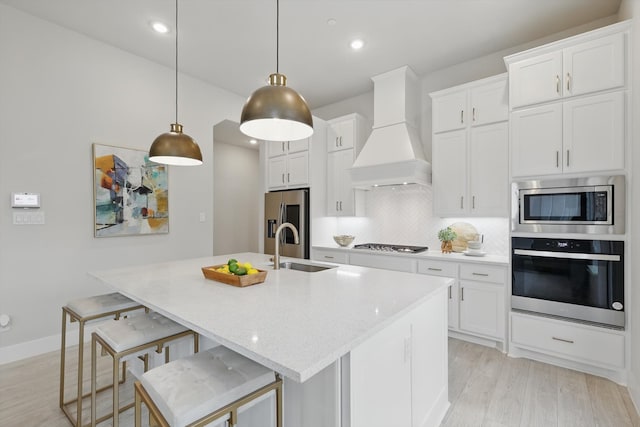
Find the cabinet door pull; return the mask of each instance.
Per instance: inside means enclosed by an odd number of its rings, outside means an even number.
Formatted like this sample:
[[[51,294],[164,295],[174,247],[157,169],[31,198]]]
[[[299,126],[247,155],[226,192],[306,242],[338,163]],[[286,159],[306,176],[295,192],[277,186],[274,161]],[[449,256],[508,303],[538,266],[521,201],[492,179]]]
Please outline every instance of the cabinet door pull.
[[[452,289],[450,285],[448,288],[448,298],[451,299],[452,299]]]
[[[559,95],[560,93],[560,79],[559,75],[556,75],[556,90]]]
[[[570,150],[567,150],[566,152],[567,156],[566,165],[568,168],[570,163],[569,160],[569,156]]]
[[[290,182],[290,173],[287,173],[287,182]]]
[[[342,208],[342,201],[339,202],[340,207],[340,211],[344,210]]]
[[[461,301],[464,301],[464,287],[462,287],[460,288],[461,294]]]
[[[287,151],[290,151],[290,143],[291,142],[287,141]]]
[[[334,256],[324,255],[324,258],[327,259],[334,259]]]
[[[464,209],[464,207],[463,200],[464,196],[461,196],[460,199],[460,209]]]
[[[472,208],[475,209],[475,196],[472,196]]]
[[[339,137],[336,136],[335,141],[335,146],[338,147],[339,145]]]
[[[282,145],[282,150],[281,150],[284,154],[285,150],[285,143],[283,140]]]
[[[284,184],[285,183],[284,172],[282,175],[282,183]]]
[[[439,268],[428,267],[428,270],[433,271],[443,271],[441,270],[443,269]]]
[[[339,203],[340,202],[336,201],[336,211],[339,211]]]
[[[567,82],[566,87],[568,93],[570,91],[571,81],[571,77],[570,73],[567,72]]]
[[[484,273],[480,273],[472,272],[472,275],[477,276],[488,277],[489,275],[490,274]]]
[[[461,110],[460,121],[461,124],[464,124],[464,110]]]
[[[343,146],[342,141],[342,136],[340,136],[339,139],[339,145],[342,146]]]
[[[559,151],[556,151],[556,166],[558,169],[559,165]]]
[[[475,114],[476,110],[474,106],[472,109],[472,121],[475,122],[476,120],[476,112]]]
[[[574,342],[575,341],[571,340],[560,338],[553,336],[552,337],[553,341],[554,340],[563,342],[573,344]]]

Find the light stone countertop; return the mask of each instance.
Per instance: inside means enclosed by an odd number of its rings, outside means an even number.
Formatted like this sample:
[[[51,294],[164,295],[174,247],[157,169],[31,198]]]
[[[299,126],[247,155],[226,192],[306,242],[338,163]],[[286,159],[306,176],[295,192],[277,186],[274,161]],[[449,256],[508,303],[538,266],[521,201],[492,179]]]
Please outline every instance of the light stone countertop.
[[[487,264],[493,264],[507,266],[509,265],[509,256],[488,254],[484,256],[468,256],[462,253],[451,253],[445,254],[438,250],[429,250],[418,253],[411,253],[389,252],[376,250],[360,249],[355,249],[352,247],[341,247],[337,246],[313,246],[313,249],[327,250],[351,253],[360,253],[418,259],[429,259],[441,261],[468,262]]]
[[[140,303],[298,382],[304,382],[370,337],[427,300],[439,290],[450,285],[452,280],[447,278],[345,265],[319,272],[310,273],[285,269],[273,270],[269,262],[270,255],[252,253],[240,253],[99,271],[88,273],[94,277]],[[229,258],[252,263],[256,268],[268,270],[265,283],[241,288],[206,279],[202,275],[201,267],[226,263]],[[304,263],[312,263],[308,260],[294,260]],[[282,257],[281,261],[292,259]]]

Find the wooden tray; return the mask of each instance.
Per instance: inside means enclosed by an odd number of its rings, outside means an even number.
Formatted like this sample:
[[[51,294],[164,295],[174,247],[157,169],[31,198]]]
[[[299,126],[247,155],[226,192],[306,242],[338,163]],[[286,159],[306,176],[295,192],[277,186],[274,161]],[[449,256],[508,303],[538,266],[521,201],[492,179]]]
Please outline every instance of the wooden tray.
[[[251,275],[246,275],[240,276],[218,272],[216,269],[222,267],[222,265],[217,265],[215,266],[202,267],[202,271],[205,277],[205,278],[231,285],[239,287],[244,287],[261,283],[265,281],[267,273],[266,271],[258,269],[258,273]]]

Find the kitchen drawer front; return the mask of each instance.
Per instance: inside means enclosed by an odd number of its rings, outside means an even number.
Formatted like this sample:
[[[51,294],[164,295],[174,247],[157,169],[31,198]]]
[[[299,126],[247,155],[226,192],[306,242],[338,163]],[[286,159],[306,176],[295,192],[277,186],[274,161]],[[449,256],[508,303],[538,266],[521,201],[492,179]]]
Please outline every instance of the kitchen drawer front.
[[[399,257],[367,254],[351,253],[349,257],[349,264],[366,267],[376,268],[407,272],[416,272],[416,260]]]
[[[418,260],[418,273],[456,278],[458,273],[458,264],[451,262],[436,261],[430,260]]]
[[[472,263],[460,265],[460,279],[497,283],[505,284],[505,267],[483,265]]]
[[[547,318],[529,316],[513,313],[512,318],[511,338],[513,345],[540,352],[581,362],[612,368],[625,368],[625,339],[623,334],[612,331],[604,330],[585,325],[575,324]]]
[[[345,264],[349,264],[348,256],[348,252],[334,251],[314,249],[314,257],[313,255],[314,260],[321,261],[337,263]]]

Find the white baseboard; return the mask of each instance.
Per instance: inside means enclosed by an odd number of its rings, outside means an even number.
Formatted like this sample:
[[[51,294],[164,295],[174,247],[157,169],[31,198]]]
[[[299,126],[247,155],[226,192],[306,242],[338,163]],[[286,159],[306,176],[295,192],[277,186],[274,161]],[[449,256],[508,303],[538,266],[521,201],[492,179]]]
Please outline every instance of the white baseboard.
[[[0,365],[17,361],[47,353],[54,351],[60,351],[61,341],[61,333],[29,341],[4,347],[0,347]],[[67,325],[66,340],[65,345],[67,348],[78,345],[78,330],[75,322],[73,326]],[[90,324],[86,324],[84,338],[85,343],[91,341],[91,334],[99,322],[95,322]]]
[[[630,397],[635,407],[636,412],[640,413],[638,409],[640,406],[640,383],[638,383],[638,380],[633,371],[629,371],[627,374],[627,380],[628,384],[627,386]]]

